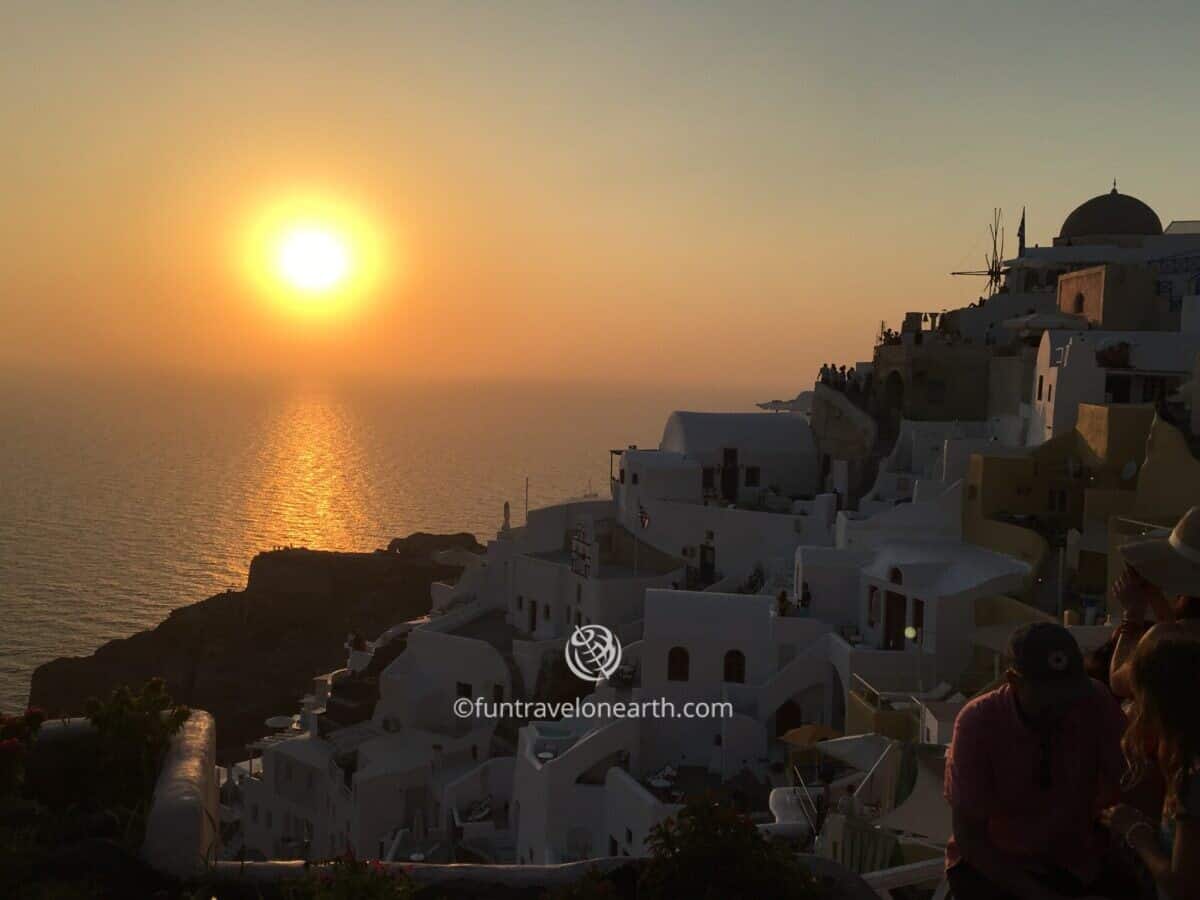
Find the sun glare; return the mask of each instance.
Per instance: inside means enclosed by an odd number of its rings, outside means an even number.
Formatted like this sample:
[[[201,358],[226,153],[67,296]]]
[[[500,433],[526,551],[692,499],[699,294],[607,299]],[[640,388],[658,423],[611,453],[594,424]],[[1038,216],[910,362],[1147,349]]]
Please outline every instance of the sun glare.
[[[259,293],[285,313],[323,318],[350,316],[376,296],[394,268],[393,261],[385,258],[383,236],[373,220],[354,204],[325,195],[301,194],[287,195],[262,203],[248,221],[243,245],[246,274]]]
[[[342,236],[326,228],[317,226],[300,226],[285,232],[279,244],[277,259],[279,275],[290,285],[300,291],[312,294],[324,294],[340,285],[346,278],[350,271],[352,260],[350,249]]]

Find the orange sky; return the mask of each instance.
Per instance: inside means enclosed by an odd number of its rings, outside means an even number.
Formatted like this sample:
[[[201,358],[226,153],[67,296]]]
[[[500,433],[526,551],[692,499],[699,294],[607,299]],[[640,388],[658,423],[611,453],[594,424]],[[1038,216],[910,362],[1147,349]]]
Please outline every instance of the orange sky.
[[[0,9],[0,317],[0,368],[363,375],[410,380],[523,378],[752,385],[779,396],[807,386],[821,361],[863,359],[882,317],[895,324],[906,309],[940,309],[973,300],[977,286],[947,277],[949,269],[980,264],[992,206],[1006,208],[1011,249],[1021,205],[1030,208],[1029,241],[1049,241],[1071,206],[1108,188],[1113,176],[1169,219],[1200,216],[1194,108],[1196,10],[1186,5],[1153,21],[1117,5],[1099,16],[1027,11],[960,3],[903,11],[879,4],[813,12],[798,4],[762,4],[739,16],[734,7],[513,4],[496,7],[256,4],[254,8],[82,3]],[[294,316],[254,287],[235,263],[238,236],[260,209],[297,190],[333,196],[375,223],[393,270],[356,313],[335,319]]]

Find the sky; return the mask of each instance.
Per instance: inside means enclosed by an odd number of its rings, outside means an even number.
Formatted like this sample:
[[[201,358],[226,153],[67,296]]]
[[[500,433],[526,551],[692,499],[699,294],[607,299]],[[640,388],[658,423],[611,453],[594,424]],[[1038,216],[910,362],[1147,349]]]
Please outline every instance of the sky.
[[[1146,200],[1164,220],[1200,217],[1200,181],[1196,178],[1199,5],[1016,2],[810,3],[80,3],[0,4],[0,369],[15,372],[342,376],[411,382],[496,379],[746,386],[784,397],[810,385],[821,362],[867,359],[881,319],[895,326],[906,310],[939,310],[969,303],[983,285],[947,273],[982,265],[993,206],[1004,209],[1010,250],[1022,206],[1028,209],[1028,242],[1048,243],[1071,208],[1112,186]],[[264,211],[297,196],[319,196],[369,229],[381,263],[377,277],[348,301],[313,316],[247,273],[244,235]]]

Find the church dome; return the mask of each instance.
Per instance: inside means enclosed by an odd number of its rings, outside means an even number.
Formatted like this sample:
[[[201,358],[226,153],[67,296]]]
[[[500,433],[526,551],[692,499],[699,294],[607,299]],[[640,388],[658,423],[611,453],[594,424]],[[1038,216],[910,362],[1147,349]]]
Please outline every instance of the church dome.
[[[1080,205],[1068,215],[1060,231],[1059,240],[1068,240],[1097,235],[1161,235],[1163,230],[1159,217],[1149,206],[1137,198],[1119,193],[1115,185],[1110,192],[1093,198]]]

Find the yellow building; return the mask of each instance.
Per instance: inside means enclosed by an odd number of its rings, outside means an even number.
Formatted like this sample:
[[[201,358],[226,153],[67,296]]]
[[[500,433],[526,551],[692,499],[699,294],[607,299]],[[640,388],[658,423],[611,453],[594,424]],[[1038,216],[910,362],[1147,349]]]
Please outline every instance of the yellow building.
[[[1200,464],[1183,431],[1155,416],[1150,429],[1145,455],[1132,496],[1123,498],[1119,510],[1115,504],[1110,510],[1106,524],[1105,559],[1105,592],[1109,613],[1119,613],[1112,596],[1111,587],[1123,568],[1123,562],[1118,550],[1119,546],[1156,528],[1171,528],[1191,506],[1200,505]]]
[[[1029,562],[1037,573],[1047,563],[1048,546],[1044,534],[1065,537],[1072,530],[1086,535],[1105,525],[1111,516],[1131,510],[1154,411],[1151,405],[1080,404],[1075,428],[1036,447],[1004,453],[972,455],[968,465],[963,508],[964,539]],[[1104,586],[1093,584],[1106,572],[1104,540],[1079,549],[1076,589],[1100,592]]]
[[[1082,269],[1060,276],[1056,287],[1059,312],[1082,317],[1090,327],[1108,331],[1178,330],[1181,321],[1178,309],[1172,310],[1169,297],[1155,294],[1156,282],[1154,271],[1146,264],[1105,264]]]

